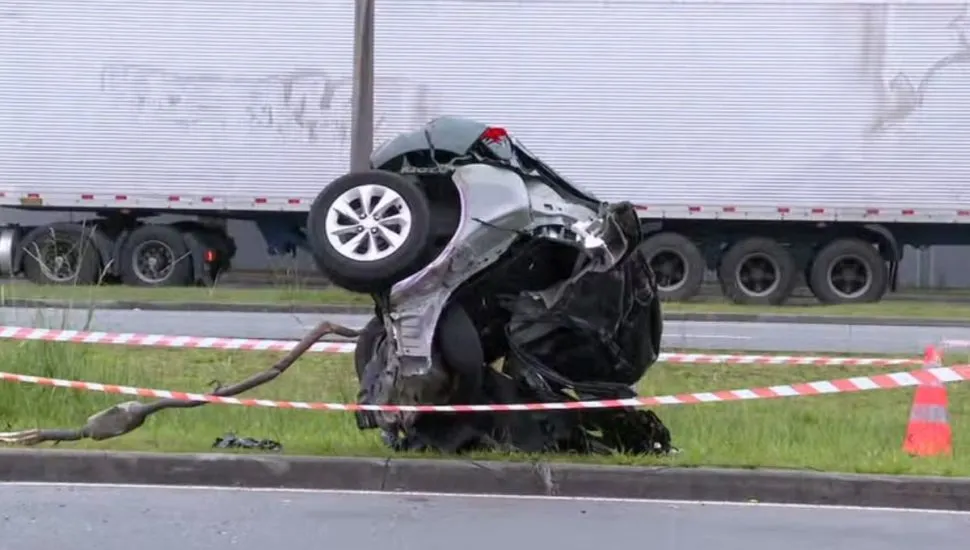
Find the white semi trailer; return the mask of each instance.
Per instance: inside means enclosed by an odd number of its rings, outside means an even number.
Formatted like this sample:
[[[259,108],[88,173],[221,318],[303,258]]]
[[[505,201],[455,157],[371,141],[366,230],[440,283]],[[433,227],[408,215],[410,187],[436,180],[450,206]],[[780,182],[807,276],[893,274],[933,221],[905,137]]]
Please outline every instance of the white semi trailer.
[[[687,299],[698,293],[705,270],[716,270],[725,296],[742,303],[782,303],[800,278],[826,303],[878,301],[893,284],[903,247],[970,243],[970,103],[970,56],[964,4],[922,1],[564,0],[376,0],[376,139],[381,139],[448,113],[507,127],[553,167],[608,200],[628,200],[639,206],[653,263],[666,298]],[[228,219],[253,219],[276,250],[291,251],[301,245],[305,213],[321,186],[348,170],[354,0],[93,0],[89,2],[0,0],[0,206],[95,214],[94,222],[6,228],[0,235],[0,269],[43,282],[89,281],[102,274],[140,285],[187,284],[210,280],[213,271],[227,268],[234,248],[221,223]],[[195,215],[198,221],[166,225],[150,221],[162,212]]]

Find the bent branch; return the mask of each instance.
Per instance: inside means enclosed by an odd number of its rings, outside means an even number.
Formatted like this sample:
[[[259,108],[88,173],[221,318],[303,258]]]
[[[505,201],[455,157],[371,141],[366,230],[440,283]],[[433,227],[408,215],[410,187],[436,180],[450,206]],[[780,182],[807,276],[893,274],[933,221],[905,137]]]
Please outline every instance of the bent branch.
[[[147,403],[136,401],[123,402],[90,416],[83,427],[76,429],[36,429],[0,433],[0,442],[24,445],[34,445],[45,442],[75,441],[87,438],[98,441],[120,436],[139,428],[151,414],[167,409],[195,408],[208,403],[204,401],[191,401],[172,399],[163,399]],[[329,333],[350,338],[357,338],[360,332],[340,325],[324,321],[307,334],[288,354],[268,369],[258,373],[240,382],[227,386],[218,385],[209,395],[220,397],[233,397],[247,391],[270,382],[282,374],[314,344]]]

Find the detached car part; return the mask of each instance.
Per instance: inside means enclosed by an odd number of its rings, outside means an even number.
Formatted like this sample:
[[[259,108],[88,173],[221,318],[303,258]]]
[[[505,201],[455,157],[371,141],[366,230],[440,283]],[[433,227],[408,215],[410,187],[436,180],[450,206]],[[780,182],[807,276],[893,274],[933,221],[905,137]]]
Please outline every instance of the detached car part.
[[[371,156],[372,170],[341,176],[321,191],[308,213],[307,236],[317,266],[336,286],[373,296],[375,316],[360,332],[323,322],[275,366],[240,383],[213,391],[212,395],[233,396],[276,378],[325,333],[358,337],[354,361],[360,387],[359,402],[370,404],[499,404],[635,397],[632,387],[658,359],[663,323],[656,281],[641,250],[641,224],[631,203],[606,203],[559,175],[505,130],[464,118],[444,117],[383,143]],[[669,431],[652,411],[628,409],[458,413],[360,412],[356,414],[359,429],[379,429],[385,442],[394,449],[451,451],[490,450],[665,453],[673,450]],[[162,400],[151,403],[125,402],[90,417],[86,426],[75,430],[31,430],[0,434],[0,441],[25,444],[86,438],[105,439],[130,432],[157,410],[201,406],[204,402]]]
[[[642,237],[638,216],[630,203],[605,203],[558,174],[505,130],[463,118],[445,117],[383,143],[372,155],[372,171],[343,176],[319,195],[308,216],[309,239],[319,269],[339,287],[374,295],[375,316],[362,332],[355,355],[361,402],[372,404],[470,404],[539,402],[634,397],[633,386],[658,358],[663,323],[655,279],[639,247]],[[669,451],[670,433],[652,412],[625,410],[476,413],[357,413],[359,428],[380,428],[386,442],[396,448],[455,451],[497,447],[534,451]]]

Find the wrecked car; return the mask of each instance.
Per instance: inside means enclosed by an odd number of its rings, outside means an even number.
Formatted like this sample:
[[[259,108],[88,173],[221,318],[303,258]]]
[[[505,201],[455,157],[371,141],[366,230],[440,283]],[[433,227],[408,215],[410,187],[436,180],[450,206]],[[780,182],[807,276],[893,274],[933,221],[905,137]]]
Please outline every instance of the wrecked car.
[[[288,354],[269,369],[234,385],[217,387],[210,395],[229,398],[271,381],[287,369],[320,338],[330,333],[356,338],[354,361],[359,387],[358,402],[370,405],[463,405],[563,403],[562,409],[458,412],[355,412],[359,429],[376,429],[390,448],[454,453],[475,450],[599,453],[666,453],[674,450],[669,431],[653,412],[633,407],[583,409],[567,407],[569,402],[636,397],[633,387],[658,359],[663,325],[656,281],[640,246],[643,231],[632,203],[602,201],[550,168],[507,130],[464,118],[443,117],[385,142],[372,153],[370,170],[346,174],[325,186],[313,203],[307,217],[307,239],[319,269],[334,285],[373,297],[374,317],[359,331],[324,322],[307,335]],[[207,402],[164,399],[153,402],[125,402],[95,414],[80,429],[38,429],[0,434],[0,441],[23,444],[116,437],[140,427],[148,416],[163,409],[199,407]]]
[[[375,316],[361,332],[354,357],[362,404],[503,404],[635,397],[632,387],[658,358],[663,324],[654,276],[640,250],[641,226],[632,203],[605,203],[555,172],[506,130],[463,118],[445,117],[385,142],[371,154],[372,170],[340,177],[319,194],[308,215],[308,236],[318,268],[337,286],[374,296]],[[357,412],[360,429],[380,429],[385,441],[395,449],[448,451],[502,447],[526,451],[669,451],[670,433],[651,412],[622,409],[477,413]]]

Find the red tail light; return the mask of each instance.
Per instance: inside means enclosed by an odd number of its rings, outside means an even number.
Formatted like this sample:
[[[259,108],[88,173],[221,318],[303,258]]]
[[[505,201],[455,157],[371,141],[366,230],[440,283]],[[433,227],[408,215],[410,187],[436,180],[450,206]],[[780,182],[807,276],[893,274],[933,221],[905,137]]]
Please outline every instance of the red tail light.
[[[487,143],[499,142],[508,137],[508,133],[505,129],[497,127],[488,127],[479,138]]]

